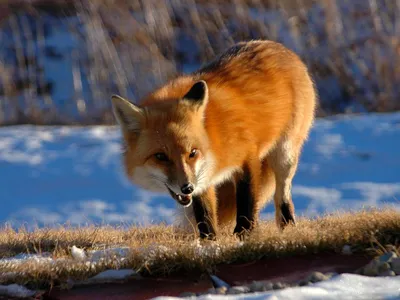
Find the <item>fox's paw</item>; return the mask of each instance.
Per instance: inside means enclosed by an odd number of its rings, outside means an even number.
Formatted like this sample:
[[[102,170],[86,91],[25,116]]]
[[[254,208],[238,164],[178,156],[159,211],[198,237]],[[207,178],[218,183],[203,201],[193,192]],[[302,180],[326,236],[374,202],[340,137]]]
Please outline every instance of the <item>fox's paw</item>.
[[[291,205],[287,203],[282,203],[280,210],[276,217],[277,219],[277,223],[278,227],[282,230],[288,225],[291,225],[296,226],[296,221],[293,204]]]
[[[243,228],[243,226],[241,226],[237,225],[234,230],[233,234],[235,237],[241,241],[243,241],[247,239],[250,234],[250,230],[248,229]]]
[[[203,233],[201,231],[200,236],[200,241],[215,241],[217,240],[216,235],[215,233],[207,233],[209,234]]]

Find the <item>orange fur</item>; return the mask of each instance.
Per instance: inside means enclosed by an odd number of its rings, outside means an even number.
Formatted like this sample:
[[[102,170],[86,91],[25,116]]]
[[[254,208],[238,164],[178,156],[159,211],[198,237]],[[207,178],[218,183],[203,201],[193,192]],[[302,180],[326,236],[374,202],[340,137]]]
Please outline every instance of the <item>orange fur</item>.
[[[258,212],[274,192],[276,184],[275,199],[278,225],[283,228],[287,216],[294,219],[294,208],[291,201],[290,188],[302,147],[313,121],[316,97],[313,84],[305,66],[298,56],[280,44],[269,41],[250,41],[237,44],[206,67],[193,74],[180,76],[148,95],[140,104],[144,116],[140,126],[144,129],[139,134],[124,130],[127,152],[125,156],[125,167],[129,176],[133,176],[134,170],[145,162],[158,170],[173,182],[195,181],[196,172],[195,168],[197,161],[213,156],[213,165],[209,180],[215,183],[217,197],[207,197],[208,201],[218,202],[217,216],[219,224],[226,224],[236,217],[235,187],[241,178],[245,165],[251,177],[250,189],[255,202],[254,215]],[[208,100],[203,111],[197,110],[181,101],[196,82],[205,80],[208,90]],[[174,164],[160,163],[146,156],[157,151],[164,151]],[[196,159],[188,159],[188,153],[194,147],[199,149]],[[282,204],[286,202],[288,213],[280,211]]]

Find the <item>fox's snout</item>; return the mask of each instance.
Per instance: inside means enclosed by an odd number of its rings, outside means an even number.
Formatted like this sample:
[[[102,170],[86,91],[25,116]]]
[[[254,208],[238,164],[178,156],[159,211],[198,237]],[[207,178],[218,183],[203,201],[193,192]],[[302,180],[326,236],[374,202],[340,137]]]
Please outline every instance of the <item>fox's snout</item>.
[[[188,195],[189,195],[194,191],[194,187],[192,183],[188,182],[190,183],[185,183],[185,184],[181,186],[181,190],[183,194]]]
[[[187,168],[183,169],[184,170],[175,169],[175,172],[171,172],[169,179],[170,179],[169,183],[168,184],[173,187],[176,193],[184,195],[190,195],[195,191],[196,187],[196,174]]]

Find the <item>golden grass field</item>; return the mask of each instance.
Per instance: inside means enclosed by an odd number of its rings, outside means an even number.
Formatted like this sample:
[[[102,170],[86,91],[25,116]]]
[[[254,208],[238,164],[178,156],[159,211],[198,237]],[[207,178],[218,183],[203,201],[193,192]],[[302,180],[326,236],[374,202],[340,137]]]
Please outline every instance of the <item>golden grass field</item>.
[[[313,219],[298,218],[297,227],[288,227],[283,233],[279,232],[273,221],[262,221],[247,240],[241,243],[230,234],[230,230],[224,229],[216,242],[200,242],[195,234],[184,234],[172,226],[160,225],[145,227],[131,227],[127,228],[90,226],[78,228],[61,227],[50,229],[39,229],[29,232],[23,229],[14,230],[9,227],[0,229],[0,253],[3,259],[21,253],[50,253],[52,258],[47,261],[31,260],[16,265],[4,260],[0,260],[0,284],[15,282],[37,287],[49,286],[65,283],[67,279],[79,280],[86,279],[106,269],[131,268],[141,274],[163,276],[184,271],[210,272],[219,264],[235,262],[246,262],[268,257],[277,257],[325,252],[340,252],[345,244],[351,245],[353,253],[378,254],[389,249],[398,251],[400,236],[400,212],[389,208],[379,210],[367,210],[351,213],[338,213]],[[125,259],[113,254],[96,261],[90,258],[90,250],[106,249],[111,247],[127,247],[128,253]],[[74,245],[89,251],[88,259],[81,261],[71,258],[70,248]]]

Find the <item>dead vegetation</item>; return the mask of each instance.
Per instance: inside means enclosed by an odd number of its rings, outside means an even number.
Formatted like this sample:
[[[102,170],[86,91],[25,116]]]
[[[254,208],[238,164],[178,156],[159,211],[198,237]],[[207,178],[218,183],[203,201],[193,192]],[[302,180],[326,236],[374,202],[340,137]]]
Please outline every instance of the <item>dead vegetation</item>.
[[[400,42],[399,33],[400,7],[398,1],[384,0],[359,1],[347,0],[300,1],[284,0],[237,0],[233,2],[222,0],[159,1],[155,0],[109,1],[90,0],[86,1],[19,1],[12,5],[12,1],[3,1],[0,28],[2,44],[0,56],[0,124],[94,124],[115,122],[110,111],[109,98],[111,94],[118,93],[134,101],[142,96],[172,76],[208,61],[223,50],[237,41],[253,39],[270,39],[281,42],[298,53],[309,66],[318,88],[321,101],[318,115],[322,116],[336,113],[364,111],[394,111],[400,108],[398,98],[400,73],[397,67],[400,56]],[[72,79],[71,95],[64,99],[56,99],[54,83],[45,74],[44,61],[56,62],[65,59],[72,63],[66,72]],[[46,46],[47,40],[55,37],[50,32],[62,28],[77,44],[63,54],[53,46]]]
[[[130,268],[142,274],[153,275],[167,275],[179,272],[210,272],[219,264],[235,262],[246,262],[264,258],[327,252],[340,252],[345,244],[351,245],[353,252],[370,254],[384,251],[393,245],[399,246],[400,232],[400,212],[390,209],[368,210],[355,213],[339,213],[314,219],[299,218],[298,227],[290,227],[281,234],[272,221],[263,221],[245,243],[240,243],[230,235],[230,230],[223,231],[217,242],[199,242],[194,234],[184,234],[172,226],[156,225],[148,227],[130,227],[126,228],[89,226],[80,228],[61,227],[50,229],[37,229],[31,232],[22,229],[16,230],[7,227],[0,230],[0,252],[3,258],[21,253],[50,253],[55,260],[43,261],[31,260],[17,265],[0,259],[0,283],[15,282],[36,286],[45,286],[64,283],[69,279],[85,279],[105,269]],[[128,246],[128,254],[125,259],[115,253],[104,256],[100,261],[89,258],[83,261],[71,259],[70,250],[73,245],[89,250]]]

